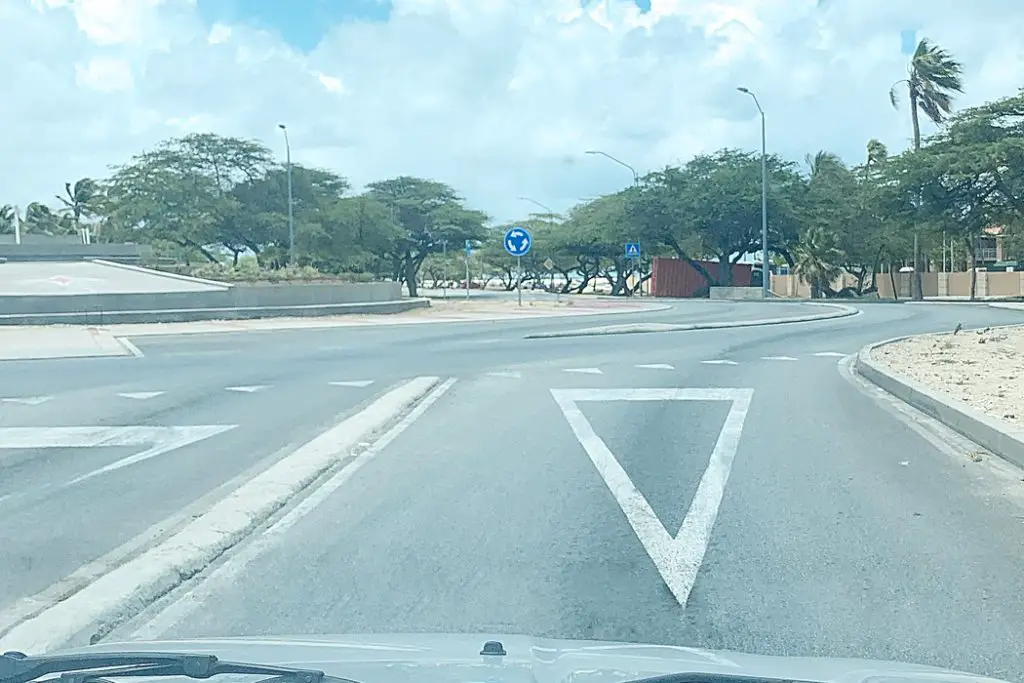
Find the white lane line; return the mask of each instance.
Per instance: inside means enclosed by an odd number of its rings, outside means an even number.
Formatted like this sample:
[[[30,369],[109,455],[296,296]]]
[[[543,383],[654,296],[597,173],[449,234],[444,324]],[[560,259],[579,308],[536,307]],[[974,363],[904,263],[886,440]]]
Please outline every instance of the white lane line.
[[[494,372],[487,372],[486,376],[490,377],[503,378],[511,378],[516,379],[521,378],[521,371],[496,371]]]
[[[786,356],[763,356],[760,360],[775,361],[797,361],[798,359],[794,357]]]
[[[631,526],[679,604],[685,608],[707,549],[739,443],[743,427],[753,394],[753,389],[697,388],[564,390],[552,389],[551,393],[565,416],[571,428],[626,516]],[[682,525],[675,537],[669,534],[643,495],[636,487],[608,447],[597,434],[578,406],[581,401],[730,401],[731,405],[706,468]]]
[[[270,385],[252,385],[250,386],[242,386],[226,387],[225,390],[234,392],[245,393],[253,393],[267,389]]]
[[[133,630],[131,640],[154,640],[190,618],[195,611],[210,604],[217,596],[224,595],[229,587],[237,585],[238,579],[252,562],[285,540],[286,535],[298,522],[324,502],[359,470],[404,432],[450,389],[457,379],[451,378],[437,387],[404,418],[367,449],[355,457],[353,461],[329,479],[325,483],[250,542],[241,547],[185,594],[174,598],[167,606]]]
[[[243,484],[162,543],[129,560],[75,593],[23,620],[0,637],[0,651],[15,649],[46,652],[66,646],[81,632],[102,623],[115,624],[162,596],[185,579],[203,569],[245,538],[265,520],[333,467],[353,454],[367,438],[412,408],[438,385],[438,377],[418,377],[384,394],[361,411],[330,428]],[[0,623],[6,623],[6,614],[0,611]]]
[[[844,357],[849,354],[831,351],[823,352],[814,353],[813,355],[817,357]]]
[[[674,366],[667,364],[639,364],[634,366],[634,367],[642,369],[675,370]]]
[[[115,337],[114,339],[126,350],[134,357],[144,357],[144,355],[138,347],[128,339],[123,337]]]
[[[700,362],[704,364],[721,365],[737,365],[737,361],[716,359],[717,360],[705,360]]]
[[[164,394],[164,391],[153,391],[151,392],[130,392],[118,393],[118,396],[125,398],[137,400],[147,400]]]
[[[358,387],[364,387],[369,386],[374,383],[374,380],[353,380],[349,381],[332,381],[328,383],[333,386]]]
[[[34,406],[47,402],[54,398],[51,396],[38,396],[36,397],[9,397],[0,399],[0,402],[14,404]]]
[[[563,369],[564,372],[578,373],[583,374],[590,374],[599,375],[604,373],[598,368],[570,368],[568,369]]]

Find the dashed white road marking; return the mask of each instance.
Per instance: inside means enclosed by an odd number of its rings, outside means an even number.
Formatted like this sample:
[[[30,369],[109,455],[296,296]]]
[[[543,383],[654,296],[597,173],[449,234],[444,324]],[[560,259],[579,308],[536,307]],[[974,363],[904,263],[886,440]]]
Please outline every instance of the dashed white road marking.
[[[641,369],[650,369],[671,370],[675,370],[674,366],[667,364],[640,364],[633,366]]]
[[[567,372],[586,374],[592,374],[596,375],[603,374],[602,370],[598,368],[569,368],[562,371]]]
[[[822,352],[812,354],[817,357],[844,357],[849,354],[831,351]]]
[[[763,356],[760,360],[777,361],[797,361],[798,359],[793,357],[787,356]]]
[[[349,381],[332,381],[328,383],[333,386],[358,387],[365,387],[374,383],[374,380],[351,380]]]
[[[35,397],[9,397],[0,399],[0,402],[33,406],[42,404],[53,399],[53,396],[39,396]]]
[[[164,391],[152,391],[150,392],[130,392],[118,393],[118,396],[125,398],[137,400],[147,400],[164,394]]]
[[[723,365],[738,365],[737,361],[716,359],[717,360],[705,360],[700,362],[704,364]]]
[[[505,378],[510,378],[517,379],[521,377],[521,371],[495,371],[493,372],[487,372],[486,376],[492,377]]]
[[[244,393],[254,393],[269,388],[269,385],[252,385],[250,386],[244,386],[226,387],[225,390],[230,391]]]
[[[607,485],[666,584],[680,605],[685,608],[707,549],[739,443],[743,427],[753,394],[753,389],[733,388],[664,388],[660,389],[550,389],[574,433]],[[582,413],[578,404],[584,401],[729,401],[731,405],[704,473],[678,533],[673,537],[664,526],[644,496],[636,487],[619,462]]]

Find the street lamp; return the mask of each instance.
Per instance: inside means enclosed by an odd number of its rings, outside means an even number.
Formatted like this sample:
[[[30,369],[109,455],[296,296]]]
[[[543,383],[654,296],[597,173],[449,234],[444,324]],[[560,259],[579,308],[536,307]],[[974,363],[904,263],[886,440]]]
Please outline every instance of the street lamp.
[[[634,185],[638,185],[639,181],[639,177],[637,172],[632,166],[605,152],[598,150],[587,150],[585,153],[589,155],[600,155],[630,170],[633,176]]]
[[[289,265],[295,265],[295,240],[294,231],[293,198],[292,167],[288,134],[285,124],[278,124],[278,127],[283,131],[286,148],[287,190],[288,212],[289,242]]]
[[[551,208],[544,204],[536,200],[529,197],[523,196],[519,196],[517,199],[530,202],[543,209],[551,216],[557,215]]]
[[[770,271],[768,245],[767,214],[767,177],[766,154],[766,128],[765,113],[754,93],[745,87],[738,87],[737,90],[751,97],[757,107],[761,120],[761,145],[762,195],[761,199],[762,245],[762,292],[765,299],[770,297]]]

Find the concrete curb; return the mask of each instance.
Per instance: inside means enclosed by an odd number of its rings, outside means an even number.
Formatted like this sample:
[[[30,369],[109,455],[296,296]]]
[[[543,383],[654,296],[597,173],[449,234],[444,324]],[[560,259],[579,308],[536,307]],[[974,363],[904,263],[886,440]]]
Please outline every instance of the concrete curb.
[[[868,381],[1016,466],[1024,468],[1024,430],[981,414],[966,404],[933,391],[911,380],[897,376],[870,357],[874,350],[918,335],[908,335],[871,344],[861,349],[856,356],[853,369]]]
[[[838,304],[808,303],[807,306],[817,306],[838,309],[831,313],[738,321],[713,322],[684,324],[660,323],[641,323],[609,326],[563,331],[543,332],[526,335],[524,339],[540,339],[653,333],[753,327],[819,321],[847,317],[860,314],[860,310],[852,307]]]
[[[355,414],[275,463],[222,499],[167,539],[131,559],[55,604],[41,606],[37,612],[0,635],[0,651],[46,652],[64,646],[88,632],[111,627],[136,614],[157,599],[207,567],[326,473],[351,458],[361,442],[371,439],[411,410],[440,384],[439,377],[418,377],[389,391]]]
[[[105,259],[90,259],[91,262],[108,267],[117,268],[147,274],[156,277],[162,277],[187,282],[212,286],[223,289],[229,289],[233,287],[233,283],[212,280],[156,270],[133,265],[104,260]]]

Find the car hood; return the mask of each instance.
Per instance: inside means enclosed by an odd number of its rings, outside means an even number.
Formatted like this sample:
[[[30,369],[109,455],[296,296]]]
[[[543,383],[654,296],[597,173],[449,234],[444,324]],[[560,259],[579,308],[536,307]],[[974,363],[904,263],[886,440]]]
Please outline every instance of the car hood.
[[[219,659],[323,670],[329,675],[354,679],[363,683],[621,683],[635,679],[684,672],[841,683],[907,683],[911,682],[994,683],[998,680],[923,665],[867,660],[769,656],[661,645],[598,641],[566,640],[490,634],[394,634],[247,638],[210,638],[187,640],[111,642],[90,646],[75,651],[169,651],[216,655]],[[506,655],[481,654],[486,641],[500,641]]]

